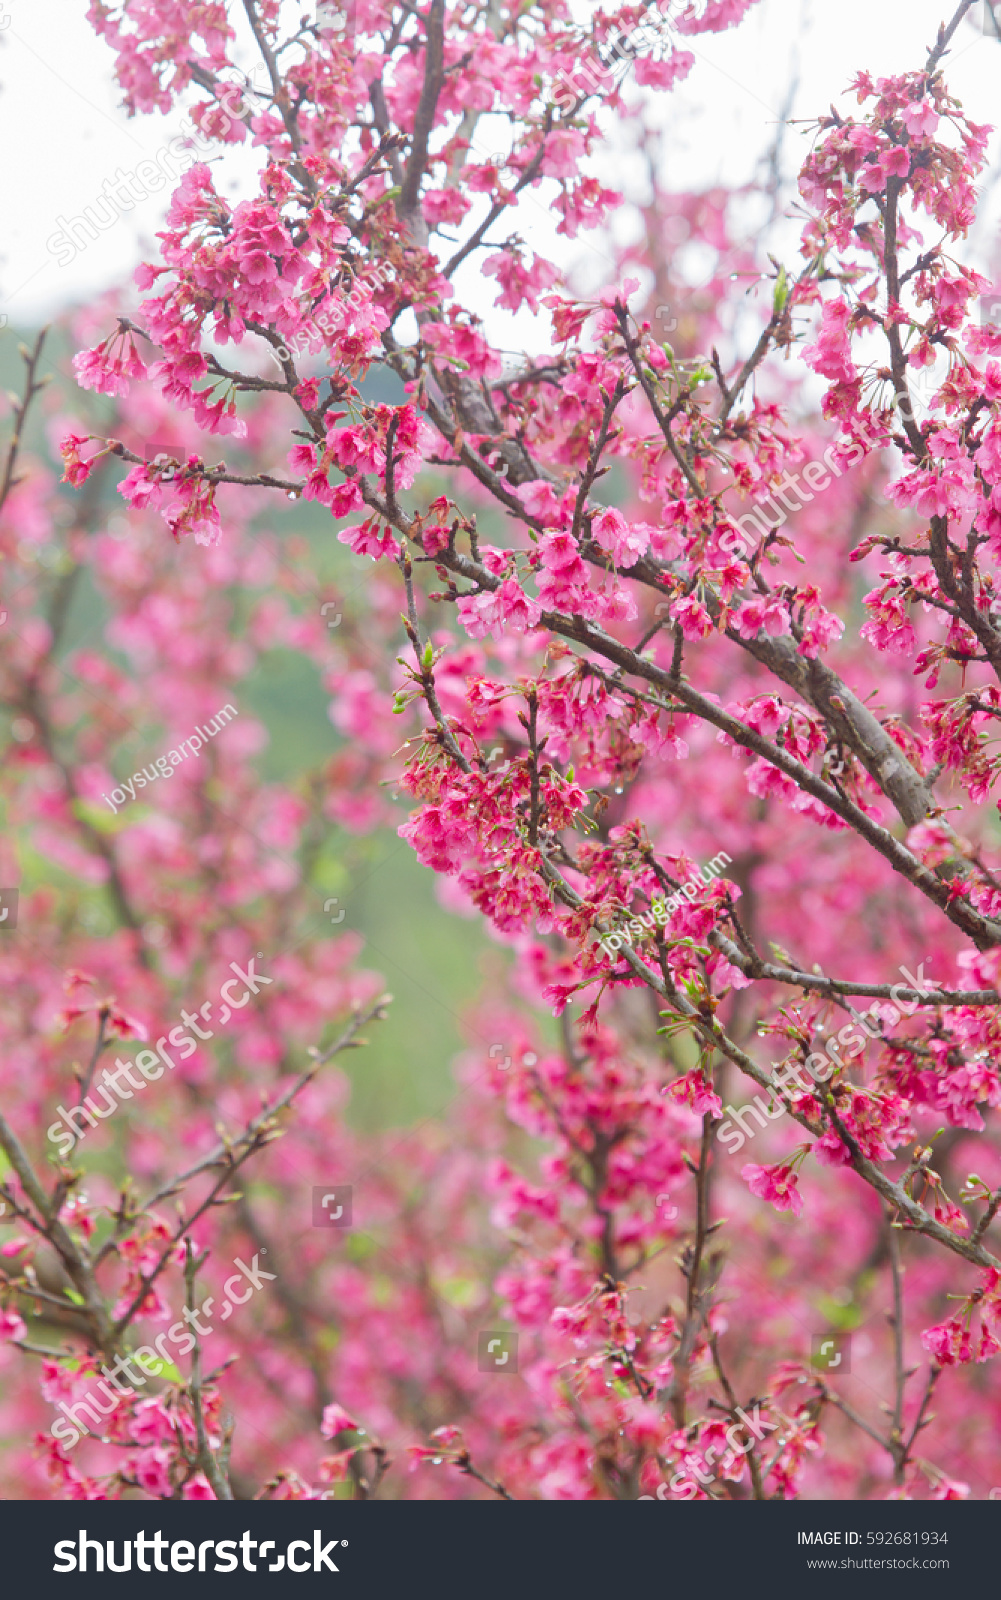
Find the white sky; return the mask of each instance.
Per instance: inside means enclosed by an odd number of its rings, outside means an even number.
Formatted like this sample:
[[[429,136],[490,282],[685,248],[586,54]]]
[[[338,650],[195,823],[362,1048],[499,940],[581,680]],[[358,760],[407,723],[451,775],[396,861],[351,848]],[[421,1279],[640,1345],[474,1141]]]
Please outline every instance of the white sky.
[[[0,217],[0,311],[21,326],[127,279],[140,256],[154,254],[153,238],[165,211],[165,191],[140,203],[62,268],[46,248],[60,215],[70,217],[97,199],[105,179],[155,153],[177,127],[179,116],[127,119],[119,108],[109,52],[86,23],[86,0],[0,0]],[[745,179],[771,138],[791,80],[799,78],[792,116],[807,117],[822,113],[860,67],[880,74],[916,68],[955,0],[761,0],[739,30],[686,42],[698,59],[684,88],[663,100],[669,182],[674,186]],[[978,122],[1001,123],[1001,44],[983,36],[978,19],[963,26],[946,71],[951,87]],[[539,194],[531,204],[532,224],[517,224],[528,240],[563,266],[582,260],[586,245],[556,238],[545,198]],[[248,152],[226,156],[224,190],[234,196],[247,191]],[[621,186],[630,169],[624,153],[605,148],[598,169],[605,181]],[[796,161],[803,137],[793,128],[786,135],[786,168]],[[590,254],[588,277],[605,271],[600,252]],[[485,155],[490,136],[488,127],[476,141]]]

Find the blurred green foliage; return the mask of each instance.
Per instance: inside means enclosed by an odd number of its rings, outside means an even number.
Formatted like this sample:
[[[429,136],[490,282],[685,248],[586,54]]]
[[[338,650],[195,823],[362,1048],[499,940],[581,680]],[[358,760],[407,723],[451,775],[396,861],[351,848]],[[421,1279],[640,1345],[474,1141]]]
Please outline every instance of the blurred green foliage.
[[[306,932],[313,939],[338,938],[351,931],[364,940],[358,963],[379,973],[394,1000],[387,1020],[368,1029],[368,1048],[347,1053],[339,1063],[353,1080],[350,1120],[367,1129],[406,1125],[442,1109],[457,1090],[449,1065],[456,1052],[473,1041],[461,1024],[462,1013],[481,988],[486,944],[478,921],[456,918],[441,910],[434,891],[434,877],[390,827],[360,837],[332,824],[317,867],[317,910]],[[251,712],[266,726],[270,740],[258,759],[262,780],[297,787],[307,773],[319,769],[344,741],[328,716],[329,699],[314,663],[290,651],[277,649],[264,656],[241,688],[241,709]],[[371,563],[339,545],[330,516],[312,503],[273,501],[262,509],[257,525],[308,542],[315,587],[292,602],[303,609],[316,603],[316,593],[342,595],[345,613],[360,599]],[[64,661],[83,646],[102,644],[108,611],[86,571],[72,581],[60,654]],[[43,880],[66,890],[89,932],[111,931],[113,917],[101,890],[83,890],[66,874],[36,857],[24,858],[26,890]],[[69,363],[74,349],[58,327],[50,332],[41,368],[66,396],[65,413],[94,418],[110,412],[106,400],[77,391]],[[17,344],[33,342],[36,332],[6,328],[0,336],[0,385],[16,393],[23,377]],[[40,408],[30,417],[25,449],[52,461]],[[121,474],[115,467],[104,476],[101,510],[110,518],[125,515],[115,486]],[[334,925],[323,911],[323,896],[337,896],[344,920]],[[185,545],[176,551],[177,560],[198,560],[198,551]],[[77,493],[61,484],[56,497],[63,502]],[[373,399],[399,398],[380,392]]]

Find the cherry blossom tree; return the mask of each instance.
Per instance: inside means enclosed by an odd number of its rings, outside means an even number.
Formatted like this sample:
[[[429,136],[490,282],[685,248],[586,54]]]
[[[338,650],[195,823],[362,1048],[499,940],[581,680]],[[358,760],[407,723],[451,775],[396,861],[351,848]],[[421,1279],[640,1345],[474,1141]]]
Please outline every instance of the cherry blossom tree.
[[[67,1496],[498,1496],[502,1498],[984,1498],[996,1476],[1001,1324],[998,979],[1001,915],[996,809],[1001,502],[1001,336],[987,279],[963,258],[989,138],[948,92],[948,52],[973,2],[962,0],[926,56],[875,82],[865,72],[816,124],[798,182],[799,254],[770,258],[745,217],[782,211],[774,186],[673,194],[654,181],[631,245],[614,247],[608,219],[625,201],[590,171],[601,142],[631,133],[653,148],[643,109],[691,72],[687,39],[739,25],[754,0],[598,12],[584,28],[563,4],[410,7],[369,0],[299,18],[273,0],[94,0],[89,17],[110,48],[130,113],[187,108],[202,145],[248,144],[257,156],[257,194],[231,206],[200,148],[172,197],[158,253],[125,293],[77,317],[76,396],[40,394],[45,345],[28,350],[1,491],[5,556],[24,567],[2,690],[15,721],[5,789],[15,840],[53,873],[4,945],[4,1204],[19,1226],[1,1248],[6,1362],[42,1375],[7,1400],[10,1470]],[[332,1063],[390,1004],[352,936],[310,934],[329,828],[371,829],[391,816],[455,915],[480,918],[511,963],[475,1009],[477,1046],[456,1064],[461,1090],[447,1114],[400,1137],[363,1140],[345,1121],[346,1080]],[[135,729],[162,724],[165,750],[234,701],[262,653],[280,642],[322,672],[344,748],[294,788],[259,780],[260,725],[242,714],[119,815],[110,756]],[[309,547],[283,531],[292,500],[324,507],[331,539],[371,562],[367,587],[334,639],[322,618]],[[329,1254],[323,1232],[279,1243],[334,1155],[344,1171],[365,1172],[367,1252]],[[614,277],[595,295],[524,241],[541,202],[565,242],[594,237],[617,255]],[[69,489],[23,452],[23,418],[46,403]],[[73,586],[88,581],[105,606],[94,640],[62,648]],[[523,355],[501,348],[496,311],[520,314],[535,336]],[[714,254],[709,281],[693,285],[676,246],[691,237]],[[123,1039],[142,1043],[136,1082],[102,1065]],[[113,931],[88,935],[79,909],[100,892]],[[114,475],[128,536],[101,528]],[[505,1356],[484,1362],[478,1341],[495,1328]]]

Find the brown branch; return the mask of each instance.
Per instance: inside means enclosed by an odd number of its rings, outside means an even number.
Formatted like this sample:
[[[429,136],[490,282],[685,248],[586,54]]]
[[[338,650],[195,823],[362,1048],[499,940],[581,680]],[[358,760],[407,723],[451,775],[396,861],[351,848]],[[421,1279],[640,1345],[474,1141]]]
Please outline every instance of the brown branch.
[[[513,1502],[514,1498],[500,1480],[492,1480],[479,1471],[473,1464],[468,1452],[464,1449],[456,1458],[453,1463],[464,1475],[470,1476],[485,1486],[500,1498],[504,1500]]]
[[[149,1195],[126,1220],[149,1211],[178,1192],[194,1178],[227,1160],[245,1144],[255,1140],[266,1125],[271,1124],[278,1113],[287,1108],[313,1079],[320,1068],[340,1052],[353,1046],[361,1029],[371,1021],[382,1019],[392,996],[384,995],[364,1011],[359,1010],[336,1040],[322,1053],[314,1052],[314,1063],[309,1070],[301,1074],[289,1088],[263,1108],[234,1140],[219,1143],[195,1164]],[[98,1255],[98,1263],[114,1246],[109,1241]]]
[[[925,72],[930,78],[934,73],[940,60],[945,53],[964,17],[976,0],[961,0],[957,10],[949,24],[940,26],[936,44],[929,54],[925,66]]]
[[[699,1163],[696,1175],[696,1211],[694,1244],[685,1251],[681,1268],[687,1279],[686,1316],[674,1362],[673,1376],[666,1397],[677,1427],[685,1427],[690,1364],[696,1341],[704,1321],[706,1295],[711,1287],[702,1285],[702,1264],[710,1227],[709,1181],[713,1130],[716,1125],[710,1113],[706,1113],[703,1118]]]
[[[400,215],[407,223],[418,208],[420,186],[427,164],[429,140],[433,129],[438,100],[444,83],[444,40],[445,0],[431,0],[426,22],[425,76],[415,118],[411,152],[406,165],[400,198]]]
[[[474,231],[468,240],[455,252],[442,269],[442,275],[449,280],[457,268],[483,241],[489,229],[508,209],[509,203],[506,199],[494,203],[485,219]],[[511,193],[517,195],[534,181],[540,171],[546,148],[546,135],[551,131],[552,119],[552,108],[547,112],[539,147],[532,160],[520,175]]]
[[[205,1422],[203,1404],[202,1352],[196,1319],[191,1322],[194,1344],[191,1356],[191,1372],[186,1388],[190,1399],[196,1427],[197,1445],[196,1467],[204,1472],[217,1500],[233,1500],[233,1494],[228,1475],[221,1466],[209,1442]],[[196,1255],[192,1241],[189,1236],[185,1241],[186,1250],[184,1271],[186,1288],[185,1305],[190,1313],[196,1313],[195,1290],[195,1275],[208,1255],[207,1251],[200,1256]]]
[[[884,1213],[894,1301],[893,1313],[890,1319],[893,1333],[894,1367],[894,1404],[889,1439],[889,1443],[894,1462],[894,1481],[897,1486],[903,1485],[906,1466],[907,1451],[902,1437],[903,1415],[907,1375],[904,1364],[904,1339],[905,1335],[903,1305],[902,1273],[899,1231],[894,1227],[892,1214]]]
[[[29,409],[32,403],[48,382],[48,377],[36,381],[36,374],[42,351],[49,329],[45,326],[37,335],[33,349],[29,353],[22,345],[21,352],[25,367],[25,380],[21,398],[13,398],[12,405],[15,420],[14,427],[8,446],[0,487],[0,512],[12,490],[20,480],[14,477],[17,458],[23,443],[23,432]]]

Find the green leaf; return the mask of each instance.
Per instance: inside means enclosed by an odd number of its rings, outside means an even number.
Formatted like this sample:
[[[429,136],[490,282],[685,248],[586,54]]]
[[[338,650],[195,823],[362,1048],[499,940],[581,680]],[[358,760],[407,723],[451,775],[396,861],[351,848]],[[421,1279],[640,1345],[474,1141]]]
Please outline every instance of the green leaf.
[[[449,1304],[461,1310],[475,1307],[479,1302],[482,1295],[482,1285],[475,1279],[457,1276],[435,1279],[434,1290]]]
[[[71,810],[74,816],[102,834],[113,834],[132,824],[140,814],[138,808],[133,807],[128,820],[112,812],[104,805],[95,804],[82,799],[78,799],[72,802]],[[146,815],[149,808],[140,813]]]
[[[786,270],[782,265],[777,278],[773,298],[773,311],[777,314],[782,312],[787,302],[789,295],[788,280]]]

